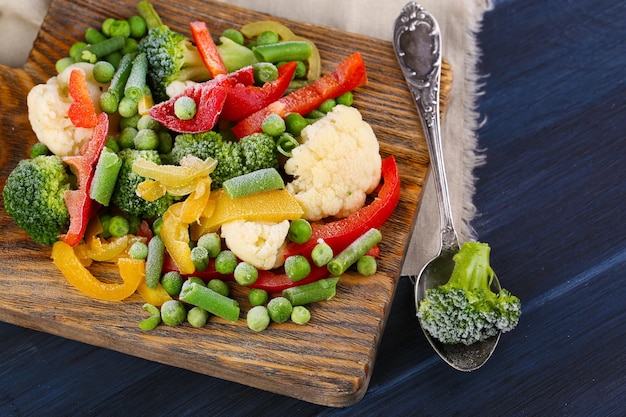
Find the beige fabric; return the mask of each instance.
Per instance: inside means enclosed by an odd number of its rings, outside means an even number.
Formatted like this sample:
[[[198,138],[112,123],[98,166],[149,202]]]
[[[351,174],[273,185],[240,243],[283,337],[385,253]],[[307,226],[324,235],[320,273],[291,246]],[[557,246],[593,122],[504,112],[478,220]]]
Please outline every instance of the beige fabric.
[[[469,221],[474,217],[472,168],[480,161],[480,155],[476,155],[474,134],[477,126],[477,116],[474,111],[474,102],[478,86],[475,70],[478,51],[473,35],[479,28],[481,16],[490,6],[490,0],[422,0],[418,2],[437,18],[442,32],[444,56],[450,61],[454,72],[453,92],[445,122],[442,128],[444,141],[443,146],[455,223],[462,241],[472,237]],[[221,0],[230,4],[272,14],[277,16],[336,28],[391,41],[393,22],[406,0],[250,0]],[[25,62],[50,0],[0,0],[0,34],[3,42],[0,46],[0,62],[19,67]],[[426,185],[413,236],[402,271],[402,275],[416,275],[427,260],[437,252],[439,244],[439,215],[430,179]]]

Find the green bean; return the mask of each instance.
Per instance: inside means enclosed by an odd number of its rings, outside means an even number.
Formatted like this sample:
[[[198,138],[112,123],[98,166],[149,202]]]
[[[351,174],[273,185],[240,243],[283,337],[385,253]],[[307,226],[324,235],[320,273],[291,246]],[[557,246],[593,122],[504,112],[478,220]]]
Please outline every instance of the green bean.
[[[258,305],[251,308],[248,312],[246,318],[248,328],[256,332],[260,332],[264,330],[269,326],[270,322],[270,316],[268,310],[264,305]]]
[[[202,286],[206,286],[205,282],[200,278],[198,277],[188,277],[183,283],[180,291],[182,292],[183,290],[192,284],[196,284]]]
[[[234,177],[224,181],[222,185],[226,194],[232,199],[243,197],[257,193],[284,188],[284,180],[278,171],[274,168],[264,168],[246,174]]]
[[[82,49],[78,55],[77,59],[86,62],[94,63],[105,56],[122,49],[125,43],[125,39],[120,36],[115,36],[94,44],[91,44]]]
[[[145,303],[142,308],[149,313],[150,313],[150,317],[143,320],[139,323],[139,328],[145,331],[149,331],[155,328],[161,321],[161,314],[158,308],[151,304]]]
[[[124,87],[124,96],[129,98],[135,101],[139,101],[143,96],[148,70],[148,64],[147,55],[144,53],[140,53],[134,58],[129,76]]]
[[[260,45],[258,44],[252,48],[253,52],[259,56],[260,56],[262,61],[269,62],[293,61],[306,60],[310,58],[312,51],[312,47],[308,42],[300,41],[287,41]]]
[[[235,281],[239,284],[243,286],[248,286],[253,284],[258,278],[258,270],[252,265],[246,262],[240,262],[236,267],[234,271],[234,275]]]
[[[165,290],[170,296],[177,296],[180,292],[182,288],[184,279],[180,273],[176,271],[168,271],[161,277],[160,282],[162,286]]]
[[[122,161],[116,153],[105,147],[101,153],[96,165],[91,185],[89,191],[90,198],[105,206],[108,206],[116,184],[118,174],[122,165]]]
[[[295,243],[300,244],[307,242],[311,237],[312,233],[312,229],[311,225],[307,220],[300,218],[291,221],[288,233],[288,237],[291,241]]]
[[[146,285],[152,289],[156,289],[160,280],[164,261],[165,249],[164,243],[159,235],[154,235],[148,243],[148,254],[146,260],[145,274],[146,276]]]
[[[267,305],[267,309],[271,320],[277,323],[282,323],[286,321],[290,318],[293,308],[291,303],[286,297],[279,296],[271,299]]]
[[[268,301],[269,295],[267,291],[262,289],[256,288],[251,288],[248,294],[248,299],[251,305],[254,306],[264,305]]]
[[[339,277],[322,279],[311,283],[288,288],[282,291],[282,296],[289,300],[293,306],[304,305],[320,301],[331,299],[336,294],[336,285],[339,280]]]
[[[376,273],[377,269],[377,264],[376,259],[372,256],[366,255],[362,257],[357,261],[357,271],[361,274],[365,276],[370,276]]]
[[[161,307],[161,318],[164,323],[169,326],[175,326],[183,323],[187,316],[187,312],[185,306],[181,301],[177,300],[167,300]]]
[[[316,244],[311,253],[311,258],[313,262],[317,267],[327,265],[334,256],[333,250],[326,242],[323,242]]]
[[[307,324],[310,320],[311,316],[310,312],[306,307],[302,306],[294,306],[291,315],[291,319],[295,324],[302,325]]]
[[[197,328],[202,327],[205,325],[208,319],[209,315],[208,311],[207,311],[200,307],[195,306],[187,312],[187,320],[192,326]]]
[[[133,243],[129,249],[129,256],[134,259],[136,259],[145,260],[147,256],[148,252],[148,248],[146,244],[144,242],[138,241]]]
[[[228,274],[233,273],[235,269],[237,264],[237,260],[235,256],[232,251],[228,250],[222,250],[217,256],[215,260],[215,267],[216,271],[222,274]]]
[[[100,96],[100,105],[103,111],[107,113],[112,114],[118,111],[119,102],[124,95],[124,89],[132,68],[133,56],[127,53],[121,60],[115,74],[112,79],[109,87],[107,91]]]
[[[178,299],[184,302],[204,309],[210,313],[223,318],[232,322],[236,322],[239,318],[240,310],[239,306],[236,300],[224,296],[206,287],[193,283],[182,289]]]
[[[366,254],[368,250],[378,243],[382,239],[382,235],[378,229],[372,228],[363,234],[337,255],[326,265],[331,275],[338,276],[342,274],[353,264],[360,258]]]
[[[80,55],[83,49],[87,47],[88,45],[87,43],[82,41],[78,41],[73,44],[72,45],[69,50],[69,56],[75,60],[76,62],[80,61]]]
[[[283,156],[291,157],[293,149],[294,149],[300,145],[298,141],[289,133],[285,132],[279,136],[276,140],[276,148]]]
[[[90,27],[86,29],[85,34],[85,41],[89,44],[95,44],[103,41],[107,39],[107,36],[102,33],[98,30],[92,27]]]
[[[209,262],[209,258],[208,251],[205,247],[197,246],[191,250],[191,259],[197,271],[203,272],[208,266]]]

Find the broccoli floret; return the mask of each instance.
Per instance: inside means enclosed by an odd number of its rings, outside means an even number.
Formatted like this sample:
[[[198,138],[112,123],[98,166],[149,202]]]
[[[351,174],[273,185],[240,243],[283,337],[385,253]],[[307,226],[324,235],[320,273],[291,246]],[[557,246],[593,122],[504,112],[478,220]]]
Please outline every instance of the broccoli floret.
[[[243,138],[237,142],[226,140],[217,132],[211,131],[195,134],[181,134],[176,137],[170,156],[173,164],[179,164],[181,159],[187,155],[192,155],[204,160],[210,156],[218,162],[216,168],[211,174],[213,189],[220,188],[227,179],[265,168],[278,167],[278,161],[275,142],[273,138],[264,134],[254,134]]]
[[[145,200],[137,195],[136,190],[138,185],[146,179],[133,171],[132,168],[134,161],[138,159],[144,159],[161,165],[161,160],[157,150],[139,150],[128,148],[119,152],[118,155],[122,161],[122,165],[119,172],[117,181],[111,199],[112,203],[129,215],[137,216],[148,219],[162,215],[173,202],[172,198],[168,193],[153,202]]]
[[[419,303],[417,315],[424,329],[433,337],[446,344],[463,344],[468,345],[488,338],[502,332],[510,331],[517,326],[521,312],[521,301],[504,288],[495,294],[490,287],[494,274],[489,264],[490,247],[486,243],[474,242],[466,242],[454,257],[455,265],[449,281],[439,287],[427,290],[426,297]]]
[[[266,168],[278,168],[278,159],[276,151],[276,142],[271,136],[260,133],[256,133],[245,137],[239,141],[245,163],[244,168],[244,174]]]
[[[138,51],[146,53],[149,65],[147,77],[148,84],[156,101],[167,100],[166,87],[174,81],[204,81],[209,80],[211,76],[194,44],[191,39],[171,29],[166,24],[150,29],[147,36],[142,39],[138,46]]]
[[[58,235],[68,230],[70,216],[64,201],[64,192],[70,189],[70,179],[67,170],[60,157],[52,155],[44,155],[20,161],[8,177],[3,192],[5,210],[13,219],[18,226],[25,231],[36,243],[51,245],[58,240]]]

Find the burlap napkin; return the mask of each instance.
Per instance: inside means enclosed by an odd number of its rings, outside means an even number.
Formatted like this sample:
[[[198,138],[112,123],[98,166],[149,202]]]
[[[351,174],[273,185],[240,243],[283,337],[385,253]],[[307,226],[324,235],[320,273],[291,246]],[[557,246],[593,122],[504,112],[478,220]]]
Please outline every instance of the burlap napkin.
[[[472,238],[471,221],[476,213],[472,200],[474,188],[473,168],[482,162],[481,156],[476,150],[475,132],[479,122],[475,107],[475,99],[480,90],[479,78],[475,71],[479,51],[473,35],[479,30],[483,13],[491,7],[491,0],[422,0],[418,2],[435,16],[441,28],[443,43],[443,54],[450,63],[454,72],[453,92],[442,131],[445,160],[454,219],[461,241]],[[407,0],[298,0],[221,0],[227,3],[291,19],[328,26],[385,40],[391,40],[394,20]],[[4,40],[0,45],[0,63],[16,67],[21,66],[26,60],[50,0],[0,0],[0,39]],[[416,275],[422,267],[438,250],[440,221],[434,193],[429,179],[426,184],[412,239],[401,275]]]

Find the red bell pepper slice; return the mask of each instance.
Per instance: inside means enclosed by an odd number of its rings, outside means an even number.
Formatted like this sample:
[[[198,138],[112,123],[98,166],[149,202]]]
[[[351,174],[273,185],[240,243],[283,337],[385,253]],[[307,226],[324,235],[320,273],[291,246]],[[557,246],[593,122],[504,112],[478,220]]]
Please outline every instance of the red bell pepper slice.
[[[202,59],[205,65],[213,77],[214,78],[221,74],[227,74],[228,72],[213,40],[205,22],[199,21],[190,22],[190,29],[195,43]]]
[[[89,198],[89,191],[98,159],[106,142],[108,132],[109,122],[107,113],[100,113],[97,117],[97,123],[94,129],[93,134],[89,141],[85,143],[81,149],[80,155],[64,157],[63,161],[74,168],[77,177],[78,189],[66,191],[64,195],[64,200],[70,216],[70,225],[67,232],[58,237],[67,244],[71,246],[75,246],[80,242],[84,235],[90,218],[97,212],[99,205]]]
[[[283,95],[289,86],[297,67],[297,62],[289,62],[279,67],[277,79],[271,82],[266,83],[261,87],[250,85],[237,84],[230,90],[223,108],[220,118],[229,121],[239,121],[260,110],[277,100]]]
[[[234,78],[221,75],[215,79],[188,87],[180,94],[156,105],[150,108],[148,114],[164,126],[171,130],[181,133],[197,133],[209,131],[214,127],[220,115],[229,90],[236,82]],[[182,96],[186,96],[192,98],[196,104],[196,114],[193,118],[186,120],[182,120],[177,117],[174,111],[174,106],[177,99]]]
[[[97,116],[93,102],[90,95],[85,75],[83,71],[76,68],[71,71],[68,86],[68,91],[69,95],[72,99],[68,112],[68,116],[72,123],[75,127],[92,128],[96,126],[97,122]]]
[[[294,112],[304,115],[318,108],[326,99],[334,98],[355,88],[367,84],[367,78],[366,69],[361,54],[357,52],[341,62],[333,72],[317,79],[316,81],[289,94],[272,103],[242,120],[231,129],[235,135],[240,138],[261,131],[262,122],[268,115],[275,113],[282,117]]]
[[[300,254],[310,259],[311,252],[320,238],[323,240],[337,253],[344,249],[351,243],[371,228],[379,228],[391,215],[395,209],[400,199],[400,180],[398,174],[398,169],[394,157],[390,156],[382,161],[382,173],[383,183],[376,198],[372,202],[346,218],[328,223],[312,223],[312,236],[308,241],[302,244],[288,243],[284,254],[285,258],[292,255]]]

